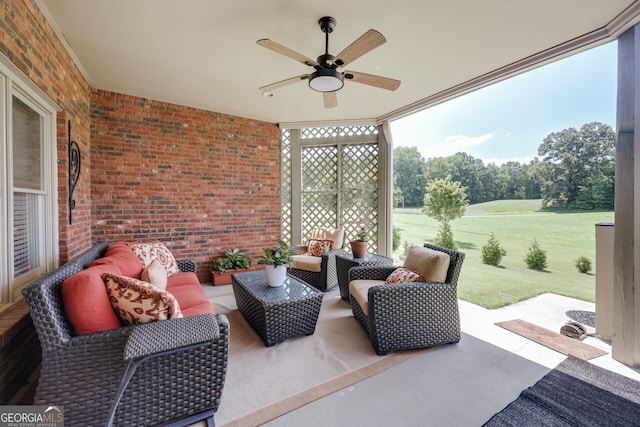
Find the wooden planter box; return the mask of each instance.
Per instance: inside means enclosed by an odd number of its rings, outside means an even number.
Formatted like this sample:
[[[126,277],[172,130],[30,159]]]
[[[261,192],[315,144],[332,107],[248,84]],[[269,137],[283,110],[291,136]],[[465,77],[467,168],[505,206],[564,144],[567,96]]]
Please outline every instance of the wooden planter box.
[[[238,269],[228,270],[223,273],[212,272],[212,282],[214,286],[227,285],[231,284],[232,280],[231,276],[233,274],[251,271],[255,270],[255,267],[251,267],[247,269]]]

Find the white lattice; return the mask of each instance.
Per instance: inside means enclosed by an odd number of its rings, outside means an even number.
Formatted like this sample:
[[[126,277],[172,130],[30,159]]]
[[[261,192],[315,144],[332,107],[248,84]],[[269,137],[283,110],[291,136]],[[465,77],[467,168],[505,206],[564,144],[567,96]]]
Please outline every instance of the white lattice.
[[[337,211],[337,177],[338,169],[337,148],[333,146],[321,146],[317,147],[303,147],[302,152],[302,228],[303,236],[309,235],[311,230],[316,227],[336,227]]]
[[[303,237],[308,236],[314,227],[341,227],[345,229],[347,241],[353,238],[361,225],[365,225],[369,232],[370,251],[377,252],[378,173],[379,165],[377,138],[370,138],[368,143],[355,142],[363,138],[349,139],[349,137],[372,136],[379,134],[376,125],[355,126],[300,129],[300,140],[314,139],[313,146],[301,146],[301,180],[300,184],[301,216],[300,230]],[[292,188],[297,188],[291,177],[291,135],[289,130],[282,130],[282,179],[283,203],[282,222],[283,238],[291,237],[295,222],[291,218],[291,201],[288,197]]]
[[[291,130],[283,129],[281,133],[281,238],[290,243],[292,236],[292,223],[291,200],[291,187],[292,183],[291,178]]]
[[[378,178],[378,149],[377,144],[363,144],[359,145],[343,145],[342,164],[342,179],[340,195],[341,199],[342,215],[341,221],[348,240],[353,238],[363,224],[369,232],[370,244],[372,251],[377,251],[377,240],[373,237],[377,235]]]

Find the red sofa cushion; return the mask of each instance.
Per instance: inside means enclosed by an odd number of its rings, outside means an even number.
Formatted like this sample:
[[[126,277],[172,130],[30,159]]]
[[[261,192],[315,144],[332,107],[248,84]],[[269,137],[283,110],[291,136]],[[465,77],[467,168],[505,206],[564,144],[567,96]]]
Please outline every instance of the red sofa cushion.
[[[214,311],[195,273],[189,272],[184,272],[168,278],[168,281],[166,290],[175,296],[179,303],[183,316],[189,316],[209,313],[213,314]]]
[[[120,269],[123,276],[125,276],[140,279],[143,268],[142,262],[140,260],[134,253],[126,242],[120,241],[109,246],[104,257],[97,259],[90,264],[90,266],[116,264]]]
[[[62,295],[65,312],[73,328],[76,335],[81,335],[119,328],[122,324],[111,306],[101,274],[105,273],[122,274],[118,265],[108,264],[88,268],[65,279],[62,284]]]
[[[111,306],[104,281],[101,277],[102,273],[110,273],[140,279],[143,268],[142,263],[130,248],[126,242],[118,242],[109,246],[104,257],[99,258],[92,262],[88,268],[67,278],[62,285],[62,292],[64,309],[76,335],[88,334],[117,328],[123,325]],[[166,290],[172,294],[178,301],[183,316],[189,316],[209,313],[213,315],[214,311],[195,273],[185,272],[169,277]]]

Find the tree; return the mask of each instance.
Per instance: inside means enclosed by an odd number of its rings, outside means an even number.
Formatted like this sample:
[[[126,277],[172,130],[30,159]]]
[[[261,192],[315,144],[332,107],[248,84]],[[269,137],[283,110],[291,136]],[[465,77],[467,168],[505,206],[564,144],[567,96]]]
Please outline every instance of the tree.
[[[536,239],[529,248],[524,260],[528,268],[535,270],[543,271],[547,266],[547,256],[546,251],[541,248]]]
[[[447,157],[429,159],[426,163],[425,170],[425,178],[428,183],[438,179],[445,179],[448,175],[452,181],[458,182],[465,187],[471,203],[479,203],[492,200],[488,192],[492,191],[491,183],[487,182],[486,169],[481,159],[476,159],[466,153],[460,152]]]
[[[575,208],[586,210],[614,210],[614,176],[605,176],[602,172],[595,175],[588,178],[586,185],[582,186],[575,204]]]
[[[424,159],[416,147],[396,147],[393,152],[394,159],[393,166],[393,173],[397,187],[401,190],[403,197],[403,207],[420,207],[424,196],[425,186],[424,170],[425,164]]]
[[[394,185],[393,190],[393,207],[395,208],[400,206],[403,204],[404,198],[402,191],[398,186],[397,188],[397,176],[394,175],[393,180]]]
[[[538,158],[536,157],[528,164],[524,166],[526,179],[525,183],[525,199],[541,199],[541,189],[540,185],[541,179],[540,180],[541,172],[540,174],[541,164]]]
[[[435,244],[452,249],[457,249],[457,245],[454,242],[450,226],[450,222],[455,219],[462,217],[469,203],[467,199],[466,189],[458,182],[453,181],[448,175],[445,179],[437,179],[428,184],[424,198],[424,202],[422,212],[427,215],[437,220],[441,226],[440,230],[434,241]]]
[[[509,199],[525,199],[527,194],[527,166],[514,161],[509,161],[500,166],[500,176],[504,181],[505,189],[504,198]]]
[[[612,195],[598,195],[603,200],[613,199],[613,185],[602,187],[602,183],[608,180],[613,183],[615,151],[615,133],[611,127],[597,122],[592,122],[583,125],[580,129],[570,128],[548,135],[538,149],[538,153],[542,158],[542,166],[540,172],[543,207],[575,207],[581,193],[592,189],[594,185],[600,186],[600,191],[604,189],[606,193]],[[601,175],[605,176],[605,180],[592,178]]]
[[[482,246],[481,253],[482,263],[495,266],[497,266],[501,263],[502,257],[506,255],[506,250],[502,248],[499,241],[495,237],[494,233],[492,231],[486,244]]]
[[[392,251],[394,252],[400,247],[401,241],[401,232],[400,228],[394,225],[392,228]]]

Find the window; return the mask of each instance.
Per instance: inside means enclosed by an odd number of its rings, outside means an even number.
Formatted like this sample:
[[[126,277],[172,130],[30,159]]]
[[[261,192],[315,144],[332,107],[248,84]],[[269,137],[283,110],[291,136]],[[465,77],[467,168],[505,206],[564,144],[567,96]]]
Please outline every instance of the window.
[[[57,236],[57,177],[55,135],[55,105],[5,58],[0,56],[0,148],[0,168],[3,172],[0,178],[0,287],[0,309],[20,298],[20,290],[27,284],[56,266],[58,257]]]

